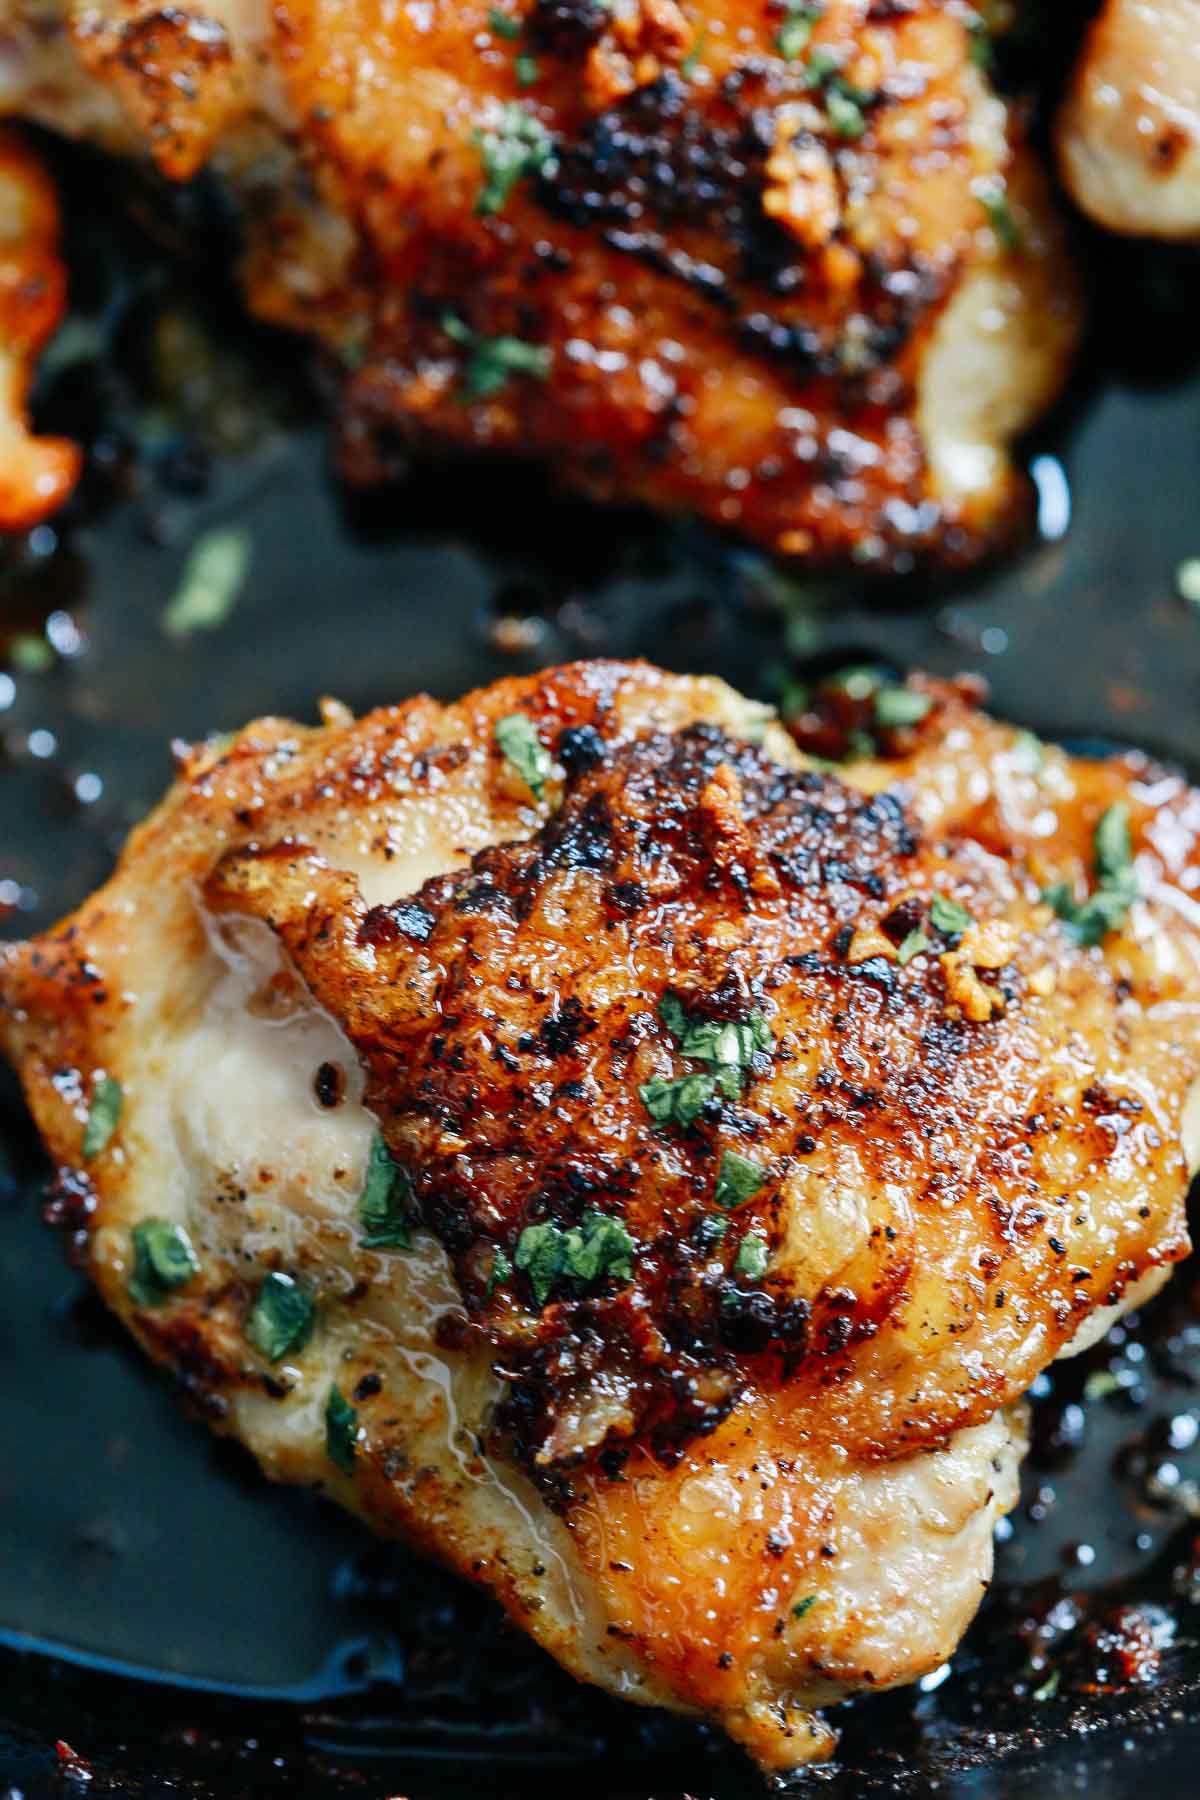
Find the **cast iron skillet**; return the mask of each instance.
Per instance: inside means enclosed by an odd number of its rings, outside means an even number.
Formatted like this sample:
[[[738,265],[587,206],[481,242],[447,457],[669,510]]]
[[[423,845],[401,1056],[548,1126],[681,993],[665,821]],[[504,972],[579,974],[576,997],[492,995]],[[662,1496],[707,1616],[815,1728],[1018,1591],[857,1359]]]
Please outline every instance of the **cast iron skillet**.
[[[1200,270],[1183,254],[1105,244],[1091,347],[1075,394],[1032,454],[1041,480],[1044,535],[1021,559],[950,592],[795,579],[710,534],[566,502],[530,471],[486,467],[427,469],[372,500],[352,502],[332,481],[310,383],[294,347],[253,333],[196,269],[168,275],[119,200],[97,207],[95,165],[65,156],[77,308],[42,387],[42,420],[88,439],[90,476],[66,520],[12,549],[0,570],[9,672],[0,676],[0,929],[13,936],[48,923],[106,873],[117,842],[169,779],[168,744],[275,710],[309,718],[322,691],[362,709],[425,688],[446,697],[504,673],[583,654],[647,655],[673,668],[718,671],[752,692],[862,658],[988,677],[997,710],[1039,731],[1094,746],[1135,741],[1200,770],[1200,612],[1175,592],[1177,565],[1200,550],[1200,384],[1194,325]],[[271,1489],[237,1448],[213,1441],[126,1341],[39,1219],[45,1166],[11,1078],[0,1089],[0,1773],[21,1794],[92,1794],[542,1796],[570,1787],[583,1800],[750,1796],[763,1790],[748,1766],[701,1728],[623,1707],[574,1684],[505,1624],[492,1605],[301,1492]],[[999,1548],[999,1583],[951,1668],[916,1690],[843,1708],[839,1763],[795,1784],[817,1795],[1120,1796],[1194,1797],[1200,1738],[1200,1314],[1187,1268],[1145,1321],[1043,1383],[1023,1500]],[[226,622],[179,640],[164,635],[161,617],[196,537],[231,523],[249,534],[250,573]]]

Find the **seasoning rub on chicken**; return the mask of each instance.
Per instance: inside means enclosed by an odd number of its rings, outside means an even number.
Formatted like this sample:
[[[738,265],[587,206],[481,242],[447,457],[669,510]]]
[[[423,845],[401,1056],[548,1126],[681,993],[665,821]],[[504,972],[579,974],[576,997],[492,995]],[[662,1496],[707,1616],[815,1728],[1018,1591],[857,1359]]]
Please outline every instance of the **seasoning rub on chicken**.
[[[244,287],[259,315],[316,337],[342,371],[344,466],[369,477],[414,443],[536,456],[586,491],[699,515],[784,553],[908,568],[916,558],[965,563],[1020,530],[1028,488],[1010,460],[1010,443],[1055,397],[1079,329],[1079,304],[1069,256],[1040,172],[976,58],[978,14],[959,0],[446,0],[396,6],[374,0],[213,0],[0,0],[0,109],[153,161],[172,182],[212,169],[242,216]]]
[[[850,1693],[911,1681],[951,1654],[989,1582],[994,1521],[1015,1499],[1024,1392],[1039,1371],[1159,1286],[1188,1247],[1183,1206],[1200,1123],[1187,1098],[1200,1071],[1200,795],[1143,757],[1077,760],[985,717],[960,689],[925,683],[855,687],[874,753],[840,769],[804,756],[768,712],[717,682],[598,662],[501,682],[448,707],[421,697],[356,720],[331,702],[319,729],[270,718],[182,754],[177,785],[130,841],[110,882],[55,931],[2,953],[0,1027],[60,1176],[58,1203],[102,1293],[136,1336],[277,1479],[318,1485],[366,1519],[485,1585],[570,1671],[619,1694],[716,1720],[764,1766],[780,1770],[829,1752],[834,1736],[815,1709]]]

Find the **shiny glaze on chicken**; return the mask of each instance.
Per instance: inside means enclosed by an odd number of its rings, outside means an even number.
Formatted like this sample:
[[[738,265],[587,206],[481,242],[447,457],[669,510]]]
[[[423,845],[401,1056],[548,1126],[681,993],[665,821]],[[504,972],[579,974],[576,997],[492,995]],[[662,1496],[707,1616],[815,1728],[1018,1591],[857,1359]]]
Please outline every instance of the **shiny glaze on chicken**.
[[[1187,1099],[1200,1070],[1200,796],[1146,759],[1075,760],[985,718],[963,690],[918,683],[869,704],[877,754],[835,769],[814,766],[765,712],[718,683],[596,663],[499,683],[449,708],[421,698],[355,722],[331,705],[319,730],[270,719],[186,754],[174,791],[132,839],[112,881],[53,934],[7,951],[0,969],[3,1032],[61,1176],[58,1201],[102,1291],[140,1339],[277,1478],[310,1482],[493,1589],[517,1620],[574,1672],[632,1698],[711,1716],[770,1768],[827,1752],[832,1734],[813,1709],[848,1692],[914,1679],[950,1654],[989,1580],[993,1521],[1015,1499],[1022,1394],[1036,1374],[1160,1283],[1188,1246],[1182,1208],[1200,1125]],[[1075,929],[1114,820],[1129,837],[1122,898],[1091,945]],[[269,1281],[311,1306],[307,1333],[269,1360],[254,1326]],[[147,1288],[134,1231],[154,1220],[188,1247],[171,1280]],[[812,715],[800,735],[834,750],[838,720]]]
[[[1058,147],[1064,179],[1080,206],[1101,224],[1128,235],[1186,239],[1200,238],[1200,0],[1108,0],[1089,31],[1058,125]]]
[[[439,0],[395,6],[376,0],[217,0],[179,10],[140,0],[72,0],[60,13],[38,0],[4,0],[0,107],[154,159],[173,181],[213,167],[243,213],[246,291],[260,315],[318,336],[342,370],[344,467],[369,478],[417,443],[536,456],[586,491],[699,514],[786,553],[906,568],[918,557],[966,562],[1020,529],[1028,494],[1008,447],[1057,392],[1078,328],[1079,304],[1069,258],[1039,172],[973,58],[972,10],[952,0],[828,0],[818,6],[681,0]]]
[[[60,321],[65,303],[65,272],[58,253],[58,214],[53,188],[36,157],[13,130],[0,127],[0,533],[30,529],[58,508],[73,488],[80,468],[77,447],[62,439],[32,435],[26,403],[38,354]]]

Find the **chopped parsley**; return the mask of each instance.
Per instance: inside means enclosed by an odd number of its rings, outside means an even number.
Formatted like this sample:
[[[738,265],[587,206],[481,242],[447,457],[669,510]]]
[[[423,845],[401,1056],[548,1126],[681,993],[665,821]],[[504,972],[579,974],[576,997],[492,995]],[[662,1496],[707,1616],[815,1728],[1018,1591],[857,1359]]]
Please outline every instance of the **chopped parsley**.
[[[175,1222],[153,1218],[139,1222],[131,1233],[134,1261],[127,1285],[129,1294],[136,1305],[143,1307],[157,1307],[165,1301],[171,1291],[187,1284],[199,1270],[199,1263],[186,1231]]]
[[[930,948],[930,941],[926,933],[920,929],[915,929],[907,934],[897,949],[897,960],[900,966],[904,967],[916,957]]]
[[[1003,184],[990,178],[974,184],[974,191],[1002,248],[1013,253],[1021,247],[1022,237],[1011,212]]]
[[[797,1620],[802,1620],[817,1603],[819,1596],[811,1593],[793,1605],[791,1610],[793,1618]]]
[[[543,1306],[560,1282],[581,1289],[608,1278],[623,1282],[632,1279],[634,1240],[621,1220],[595,1210],[585,1216],[580,1226],[564,1229],[549,1221],[527,1226],[518,1241],[515,1257],[516,1267],[528,1274],[538,1306]]]
[[[1190,557],[1181,562],[1176,569],[1176,586],[1180,597],[1190,605],[1200,606],[1200,557]]]
[[[99,1077],[94,1086],[82,1140],[81,1151],[84,1160],[91,1160],[106,1148],[117,1128],[122,1110],[123,1092],[121,1085],[114,1077],[104,1074]]]
[[[862,136],[868,126],[864,109],[874,101],[875,95],[857,88],[841,75],[841,60],[837,52],[822,46],[811,51],[804,68],[805,85],[811,90],[821,90],[828,119],[836,134],[845,139],[856,139]],[[787,54],[777,38],[781,53]]]
[[[246,1325],[246,1336],[268,1361],[277,1362],[288,1353],[302,1349],[311,1336],[315,1319],[315,1306],[309,1294],[292,1277],[272,1271],[264,1279]]]
[[[701,63],[707,42],[707,31],[703,28],[696,33],[689,50],[680,65],[680,72],[684,79],[690,81]]]
[[[726,1068],[720,1076],[697,1072],[669,1079],[656,1079],[639,1086],[639,1096],[656,1125],[678,1124],[684,1126],[691,1125],[720,1088],[724,1098],[736,1099],[740,1091],[740,1083],[736,1071]]]
[[[381,1133],[376,1132],[370,1146],[366,1177],[359,1203],[359,1220],[363,1228],[362,1245],[366,1248],[411,1248],[410,1223],[406,1207],[413,1197],[411,1177],[392,1158]]]
[[[516,102],[509,102],[502,106],[496,126],[477,134],[476,141],[480,150],[486,180],[475,202],[475,215],[488,216],[502,211],[518,181],[529,176],[553,174],[556,160],[553,140],[543,124],[524,106]]]
[[[162,626],[167,635],[177,638],[186,637],[196,630],[216,629],[228,618],[244,585],[250,562],[251,546],[249,533],[242,526],[210,530],[196,541],[187,557],[178,587],[163,613]]]
[[[972,915],[959,903],[940,894],[934,896],[930,908],[930,920],[934,928],[947,937],[959,937],[973,925]]]
[[[728,1217],[723,1214],[705,1214],[700,1217],[693,1228],[692,1237],[700,1249],[713,1248],[721,1242],[727,1233],[729,1225]]]
[[[1106,810],[1098,822],[1094,836],[1094,873],[1097,886],[1082,903],[1076,900],[1068,883],[1059,883],[1045,890],[1044,896],[1071,935],[1081,946],[1095,946],[1122,924],[1138,893],[1137,875],[1133,864],[1128,808],[1119,801]]]
[[[870,698],[883,684],[883,678],[878,668],[870,665],[850,665],[829,676],[822,686],[842,691],[851,700],[860,701]]]
[[[931,696],[900,685],[879,687],[874,697],[874,713],[877,724],[885,728],[897,728],[915,725],[925,718],[931,709],[933,702]]]
[[[483,401],[501,391],[514,376],[523,375],[543,381],[549,378],[552,354],[549,349],[509,336],[488,337],[474,331],[455,315],[446,313],[441,322],[445,334],[467,351],[462,382],[462,395],[468,403]]]
[[[541,800],[551,767],[552,760],[549,752],[541,742],[532,721],[526,714],[518,712],[506,716],[495,723],[493,737],[502,754],[530,789],[535,799]]]
[[[766,1171],[761,1165],[735,1151],[725,1150],[721,1158],[713,1203],[727,1211],[736,1209],[760,1191],[766,1180]]]
[[[754,1279],[761,1278],[767,1269],[769,1258],[767,1239],[763,1234],[758,1232],[750,1232],[743,1238],[738,1250],[734,1266],[736,1272]]]
[[[513,1265],[505,1252],[498,1247],[494,1252],[492,1265],[485,1288],[485,1299],[490,1300],[495,1292],[513,1273]]]
[[[776,37],[776,47],[786,60],[797,60],[809,46],[815,24],[821,15],[821,7],[806,0],[800,0],[788,6],[787,15]]]
[[[514,69],[518,86],[527,87],[537,82],[540,77],[540,67],[536,57],[530,54],[519,54],[514,61]]]
[[[1026,729],[1020,729],[1015,734],[1013,740],[1013,748],[1031,772],[1037,772],[1043,767],[1045,759],[1045,746],[1036,734]]]
[[[1043,1683],[1031,1693],[1031,1699],[1040,1703],[1052,1699],[1058,1691],[1061,1681],[1061,1670],[1055,1668]]]
[[[825,98],[826,112],[832,126],[839,137],[850,140],[860,138],[867,129],[867,121],[863,108],[864,96],[860,95],[847,84],[839,83],[828,86]]]
[[[727,1100],[736,1100],[751,1072],[754,1055],[767,1052],[774,1046],[774,1036],[764,1016],[755,1010],[745,1022],[691,1017],[677,996],[666,993],[659,1002],[658,1014],[685,1057],[715,1065],[713,1073],[691,1073],[671,1078],[653,1080],[639,1086],[639,1096],[656,1124],[690,1125],[718,1092]]]
[[[347,1476],[353,1475],[358,1433],[358,1419],[356,1410],[345,1397],[337,1385],[333,1384],[329,1391],[324,1412],[326,1443],[326,1452],[330,1460]]]
[[[489,27],[496,35],[509,40],[514,40],[520,36],[523,28],[522,20],[517,19],[497,8],[492,8],[488,14]]]

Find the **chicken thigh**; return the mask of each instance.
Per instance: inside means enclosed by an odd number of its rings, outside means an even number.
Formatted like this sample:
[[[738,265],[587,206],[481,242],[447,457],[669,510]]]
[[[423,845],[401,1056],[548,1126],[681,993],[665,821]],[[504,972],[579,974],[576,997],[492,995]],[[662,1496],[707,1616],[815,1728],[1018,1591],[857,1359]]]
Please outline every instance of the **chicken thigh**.
[[[993,1523],[1015,1500],[1024,1392],[1039,1371],[1159,1285],[1188,1247],[1183,1205],[1200,1126],[1188,1097],[1200,1072],[1200,795],[1146,759],[1076,760],[989,720],[954,686],[880,684],[867,700],[873,754],[839,767],[801,752],[769,712],[717,682],[598,662],[501,682],[448,707],[420,697],[356,721],[331,702],[318,729],[271,718],[182,753],[177,785],[130,841],[110,882],[58,928],[0,958],[0,1029],[59,1173],[56,1204],[103,1295],[138,1339],[276,1479],[308,1483],[487,1587],[572,1672],[628,1698],[714,1719],[769,1769],[827,1754],[834,1738],[816,1708],[849,1693],[913,1680],[949,1656],[988,1586]]]
[[[341,377],[343,466],[370,478],[415,444],[536,456],[588,492],[701,515],[784,553],[907,569],[917,559],[969,562],[1020,530],[1029,489],[1010,459],[1011,442],[1054,398],[1069,362],[1081,313],[1071,261],[1040,172],[974,56],[973,12],[952,0],[705,0],[444,0],[397,6],[364,0],[208,0],[181,10],[146,0],[0,0],[0,108],[154,161],[171,181],[213,169],[242,216],[245,290],[259,315],[317,337]]]
[[[1200,236],[1200,0],[1109,0],[1089,32],[1059,123],[1058,144],[1064,179],[1081,207],[1104,226],[1129,235],[1189,240]]]

